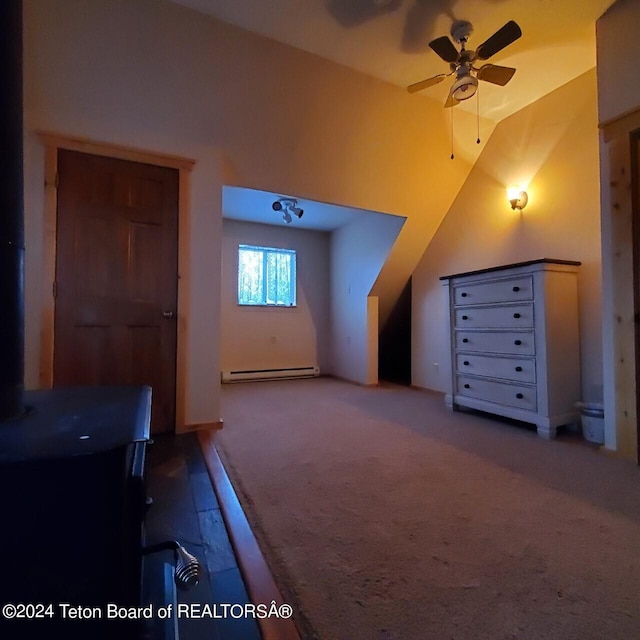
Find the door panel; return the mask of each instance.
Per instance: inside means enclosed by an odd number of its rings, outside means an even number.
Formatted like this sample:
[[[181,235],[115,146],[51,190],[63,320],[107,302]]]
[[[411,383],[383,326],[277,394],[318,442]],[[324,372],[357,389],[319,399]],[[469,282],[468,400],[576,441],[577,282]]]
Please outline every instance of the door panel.
[[[635,371],[636,393],[636,458],[640,466],[640,130],[636,130],[631,135],[631,175],[632,197],[633,277],[634,305],[635,335]]]
[[[54,365],[54,385],[147,384],[153,387],[152,431],[172,431],[175,427],[175,395],[177,272],[178,173],[172,169],[75,152],[60,150],[58,158],[58,199]],[[173,311],[172,319],[163,318],[163,311]]]

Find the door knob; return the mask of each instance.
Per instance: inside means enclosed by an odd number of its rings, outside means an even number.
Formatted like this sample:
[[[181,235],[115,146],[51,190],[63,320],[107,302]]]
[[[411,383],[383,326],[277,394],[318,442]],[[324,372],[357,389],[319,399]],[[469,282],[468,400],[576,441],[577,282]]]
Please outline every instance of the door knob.
[[[164,319],[171,319],[175,318],[175,313],[172,311],[163,311],[162,314]]]

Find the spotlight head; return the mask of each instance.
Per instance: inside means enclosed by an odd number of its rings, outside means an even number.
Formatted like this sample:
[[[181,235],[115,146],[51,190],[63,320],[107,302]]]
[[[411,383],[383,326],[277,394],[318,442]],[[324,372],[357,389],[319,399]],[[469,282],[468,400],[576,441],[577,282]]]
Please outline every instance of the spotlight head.
[[[292,222],[292,218],[290,213],[287,211],[286,210],[283,214],[283,219],[286,224],[288,224]]]
[[[300,219],[303,216],[304,210],[295,206],[290,209],[293,214],[298,218]]]
[[[272,207],[273,210],[276,211],[281,211],[283,207],[283,206],[280,200],[273,202]]]

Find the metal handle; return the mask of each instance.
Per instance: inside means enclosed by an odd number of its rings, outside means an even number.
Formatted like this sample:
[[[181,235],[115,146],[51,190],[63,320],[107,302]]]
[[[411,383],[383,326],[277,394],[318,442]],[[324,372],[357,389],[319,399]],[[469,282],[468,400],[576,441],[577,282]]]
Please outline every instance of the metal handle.
[[[172,311],[163,311],[162,314],[163,318],[167,319],[171,319],[175,318],[175,313]]]

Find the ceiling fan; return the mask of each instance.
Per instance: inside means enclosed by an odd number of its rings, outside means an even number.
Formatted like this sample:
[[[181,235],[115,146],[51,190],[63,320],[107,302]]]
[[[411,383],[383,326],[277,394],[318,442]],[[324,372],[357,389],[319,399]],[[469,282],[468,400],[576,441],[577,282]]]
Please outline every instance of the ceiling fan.
[[[458,51],[448,36],[442,36],[429,42],[431,49],[450,65],[450,72],[437,75],[407,86],[409,93],[414,93],[439,83],[455,73],[456,79],[451,87],[444,108],[452,107],[476,94],[479,79],[501,86],[507,85],[517,69],[487,63],[479,67],[474,66],[474,62],[486,60],[516,40],[523,34],[516,21],[509,21],[484,42],[475,50],[466,49],[466,44],[473,31],[473,26],[469,21],[458,20],[453,23],[450,31],[452,39],[460,45],[460,51]]]

